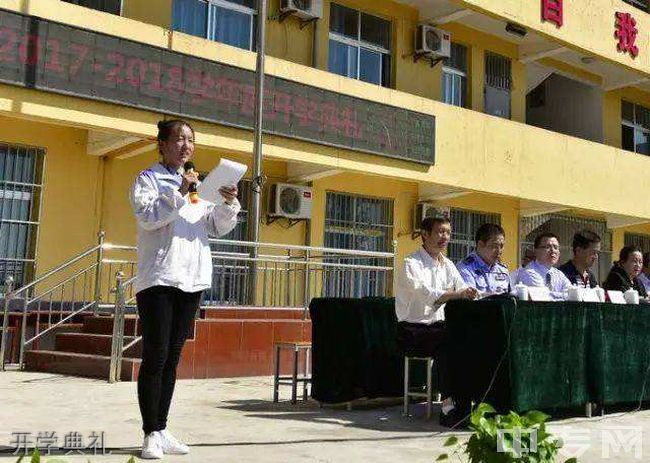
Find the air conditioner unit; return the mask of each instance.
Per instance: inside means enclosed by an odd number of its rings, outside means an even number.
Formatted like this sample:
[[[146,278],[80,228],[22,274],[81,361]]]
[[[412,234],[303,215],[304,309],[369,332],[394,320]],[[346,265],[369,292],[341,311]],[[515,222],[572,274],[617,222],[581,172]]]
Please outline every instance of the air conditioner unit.
[[[303,20],[309,20],[322,18],[323,12],[323,5],[322,0],[282,0],[281,3],[280,13],[288,15],[289,14],[294,15]]]
[[[421,224],[423,220],[427,217],[444,217],[448,219],[450,218],[450,207],[444,207],[436,206],[430,203],[422,202],[417,203],[413,220],[413,231],[418,233],[421,229]]]
[[[283,217],[291,219],[310,219],[312,207],[312,188],[294,185],[277,183],[271,186],[269,210],[269,216],[274,217]]]
[[[416,36],[415,51],[416,55],[425,55],[434,58],[449,58],[451,53],[451,37],[449,32],[439,29],[427,24],[418,25]]]

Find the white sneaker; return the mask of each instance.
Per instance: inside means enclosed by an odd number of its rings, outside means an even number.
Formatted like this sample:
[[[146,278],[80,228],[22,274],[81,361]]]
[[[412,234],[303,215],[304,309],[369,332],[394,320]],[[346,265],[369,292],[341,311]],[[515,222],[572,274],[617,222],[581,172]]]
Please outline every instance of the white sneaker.
[[[158,432],[163,453],[166,454],[174,454],[178,455],[187,454],[191,451],[188,446],[178,441],[167,429]]]
[[[142,448],[141,455],[141,459],[163,459],[163,450],[161,442],[161,438],[159,432],[155,431],[145,436]]]

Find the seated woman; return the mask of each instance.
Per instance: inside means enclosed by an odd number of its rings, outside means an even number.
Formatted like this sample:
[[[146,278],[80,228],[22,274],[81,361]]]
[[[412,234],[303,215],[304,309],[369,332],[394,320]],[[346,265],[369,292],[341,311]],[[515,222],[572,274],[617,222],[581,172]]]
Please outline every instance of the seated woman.
[[[647,298],[647,293],[644,286],[640,281],[638,277],[643,267],[643,257],[641,249],[637,246],[626,246],[621,249],[619,256],[619,261],[614,264],[607,277],[603,285],[604,289],[609,290],[613,290],[625,292],[631,288],[638,291],[640,298]]]

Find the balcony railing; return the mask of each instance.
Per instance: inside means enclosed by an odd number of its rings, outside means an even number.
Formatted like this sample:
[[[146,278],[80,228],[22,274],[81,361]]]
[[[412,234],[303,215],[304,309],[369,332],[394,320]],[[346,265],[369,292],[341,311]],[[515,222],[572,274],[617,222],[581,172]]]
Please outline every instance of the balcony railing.
[[[205,292],[202,307],[210,309],[226,306],[255,306],[269,308],[302,308],[306,316],[310,301],[316,297],[392,296],[396,252],[380,252],[226,240],[211,240],[212,249],[213,275],[212,288]],[[55,333],[62,326],[78,322],[85,315],[96,314],[118,315],[123,318],[124,314],[130,312],[136,315],[134,282],[136,271],[135,247],[105,243],[101,232],[98,244],[84,251],[25,286],[14,290],[11,277],[5,282],[0,359],[3,370],[9,343],[9,319],[19,320],[19,353],[18,364],[23,366],[25,353],[29,349],[38,349],[39,343]],[[132,343],[125,347],[121,344],[114,346],[113,356],[132,346]],[[120,324],[116,319],[115,330],[119,338]],[[258,250],[257,257],[251,257],[254,247]],[[14,328],[14,342],[18,333]]]

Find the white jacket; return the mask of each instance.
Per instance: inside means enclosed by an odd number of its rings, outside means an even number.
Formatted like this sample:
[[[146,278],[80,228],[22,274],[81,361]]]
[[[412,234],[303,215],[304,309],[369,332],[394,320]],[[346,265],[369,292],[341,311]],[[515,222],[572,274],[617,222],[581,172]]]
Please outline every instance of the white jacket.
[[[174,287],[186,292],[196,292],[210,288],[212,281],[212,261],[208,238],[208,234],[219,237],[228,233],[236,226],[240,205],[236,200],[231,206],[225,203],[217,205],[201,200],[195,204],[190,203],[187,196],[183,197],[179,191],[182,180],[181,174],[168,171],[160,162],[139,173],[132,188],[130,197],[138,225],[138,241],[137,248],[138,260],[137,279],[135,284],[136,292],[158,285]]]
[[[466,288],[467,286],[453,262],[444,256],[437,262],[422,248],[407,257],[401,270],[398,274],[396,290],[396,313],[398,320],[413,323],[431,324],[435,322],[444,320],[444,304],[439,304],[437,300],[448,291],[456,291]]]

